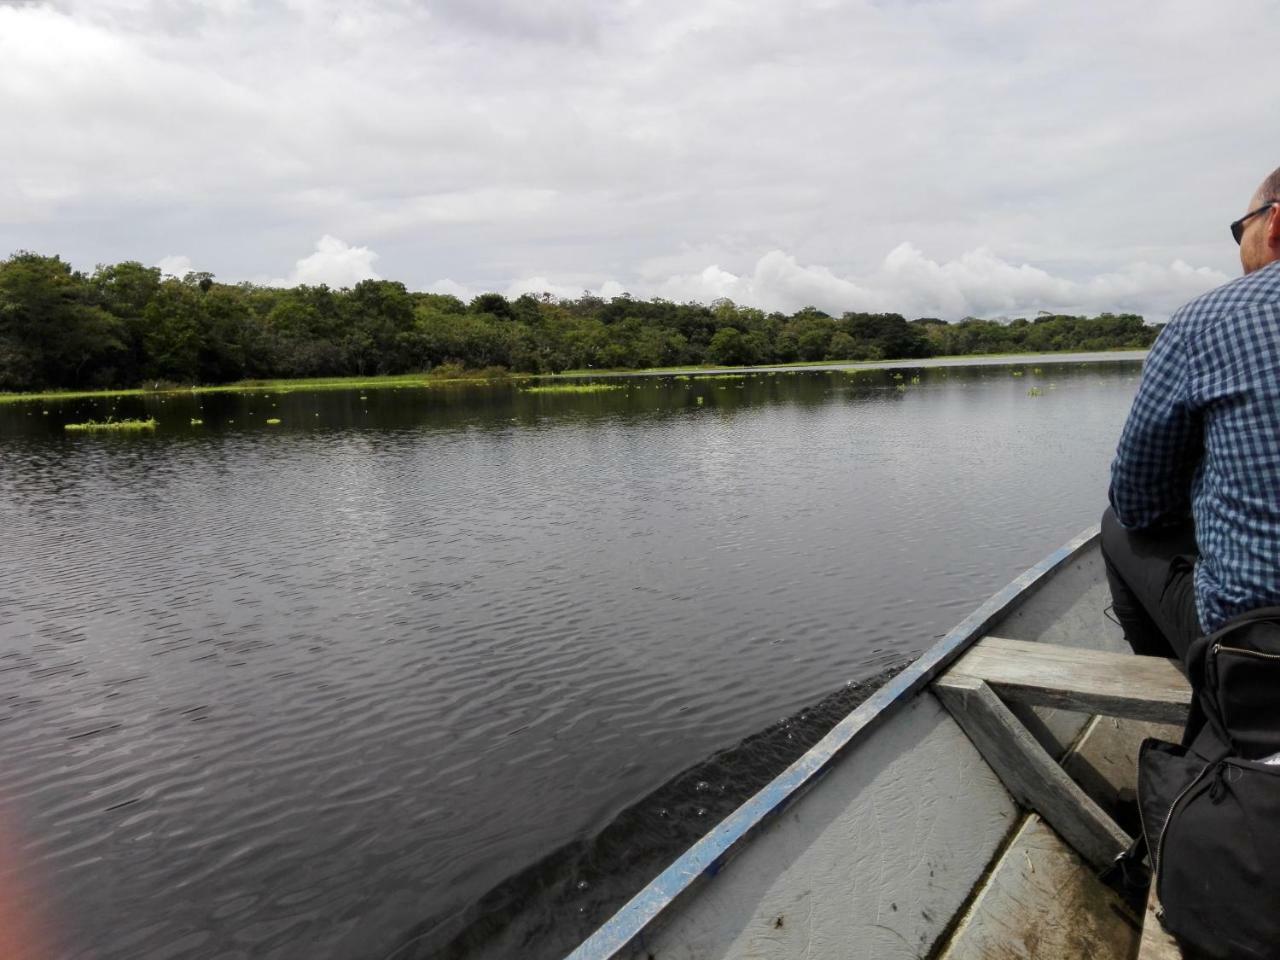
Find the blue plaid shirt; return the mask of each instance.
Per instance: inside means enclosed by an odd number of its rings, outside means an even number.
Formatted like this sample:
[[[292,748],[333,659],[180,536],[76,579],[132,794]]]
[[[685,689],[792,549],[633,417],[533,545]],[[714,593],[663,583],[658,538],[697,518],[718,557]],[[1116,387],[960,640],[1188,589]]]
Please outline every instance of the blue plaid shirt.
[[[1150,353],[1112,465],[1110,500],[1120,524],[1129,528],[1144,528],[1193,517],[1200,557],[1195,570],[1196,602],[1202,629],[1209,633],[1233,616],[1260,606],[1280,604],[1280,262],[1275,262],[1201,296],[1179,310],[1158,337]]]

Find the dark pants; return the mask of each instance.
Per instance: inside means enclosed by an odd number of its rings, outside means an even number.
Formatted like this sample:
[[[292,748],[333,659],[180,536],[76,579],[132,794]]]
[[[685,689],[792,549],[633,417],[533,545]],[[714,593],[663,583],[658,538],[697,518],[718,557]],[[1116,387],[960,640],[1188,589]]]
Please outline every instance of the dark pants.
[[[1101,547],[1113,600],[1113,609],[1135,654],[1174,657],[1183,662],[1188,646],[1200,633],[1194,594],[1193,571],[1198,552],[1191,522],[1175,527],[1146,531],[1127,530],[1121,526],[1110,507],[1103,514],[1101,528]]]

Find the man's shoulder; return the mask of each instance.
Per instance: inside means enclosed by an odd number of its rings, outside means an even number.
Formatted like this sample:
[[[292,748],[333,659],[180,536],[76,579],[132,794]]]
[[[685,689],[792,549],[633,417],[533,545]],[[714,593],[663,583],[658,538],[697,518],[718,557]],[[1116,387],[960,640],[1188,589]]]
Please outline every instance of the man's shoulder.
[[[1269,306],[1274,309],[1280,308],[1280,261],[1276,261],[1254,272],[1234,279],[1195,298],[1176,311],[1170,320],[1170,327],[1177,329],[1211,323],[1244,307]]]

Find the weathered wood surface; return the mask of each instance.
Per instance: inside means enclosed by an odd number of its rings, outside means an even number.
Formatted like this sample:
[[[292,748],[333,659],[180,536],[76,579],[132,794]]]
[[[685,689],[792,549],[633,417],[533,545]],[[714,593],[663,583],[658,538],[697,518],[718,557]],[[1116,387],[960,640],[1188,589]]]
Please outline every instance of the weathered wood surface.
[[[1173,724],[1183,724],[1192,698],[1189,685],[1172,660],[1084,649],[988,636],[977,643],[948,671],[950,677],[968,677],[986,681],[1001,697],[1030,705],[1054,707],[1079,712]]]
[[[1149,894],[1137,960],[1181,960],[1183,954],[1174,939],[1165,931],[1156,915],[1159,906],[1153,881]]]
[[[1137,759],[1141,742],[1148,737],[1178,742],[1182,734],[1182,727],[1124,718],[1097,716],[1092,719],[1078,740],[1060,761],[1064,771],[1123,827],[1135,834],[1139,826],[1136,809]]]
[[[1102,869],[1130,844],[1130,838],[1040,745],[983,679],[957,674],[955,669],[936,681],[933,689],[1016,800],[1042,816],[1080,855],[1097,869]]]
[[[1131,960],[1140,938],[1139,920],[1117,895],[1098,880],[1095,872],[1036,814],[1026,816],[1017,833],[983,883],[939,960],[1025,960],[1039,958],[1058,960]]]

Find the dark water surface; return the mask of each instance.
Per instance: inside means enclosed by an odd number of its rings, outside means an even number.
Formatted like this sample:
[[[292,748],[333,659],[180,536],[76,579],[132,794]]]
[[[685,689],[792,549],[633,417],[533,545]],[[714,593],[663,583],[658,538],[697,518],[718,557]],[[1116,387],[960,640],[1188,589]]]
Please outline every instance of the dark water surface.
[[[605,394],[534,395],[515,385],[0,404],[0,848],[11,872],[39,898],[59,957],[382,958],[553,851],[594,837],[624,809],[690,766],[855,681],[862,681],[918,652],[1013,575],[1097,518],[1104,501],[1107,467],[1139,373],[1138,363],[953,368],[913,371],[809,372],[729,378],[627,380]],[[61,423],[108,416],[157,416],[154,435],[64,434]]]

